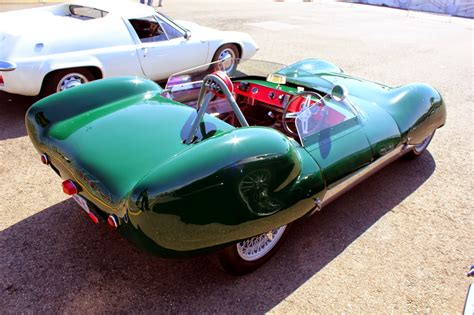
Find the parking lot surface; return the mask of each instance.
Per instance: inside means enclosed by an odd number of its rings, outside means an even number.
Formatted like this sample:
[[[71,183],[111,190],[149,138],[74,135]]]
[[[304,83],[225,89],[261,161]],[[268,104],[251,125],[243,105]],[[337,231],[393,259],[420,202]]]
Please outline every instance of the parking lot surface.
[[[175,261],[150,256],[140,251],[105,226],[94,225],[73,201],[62,193],[59,178],[48,168],[42,165],[26,134],[23,115],[35,99],[0,93],[0,312],[121,313],[194,313],[199,312],[214,313],[361,313],[374,312],[461,313],[469,280],[466,276],[467,266],[474,263],[473,164],[473,110],[474,106],[473,21],[385,8],[332,2],[217,1],[165,0],[162,11],[170,16],[225,30],[237,30],[250,33],[261,48],[254,58],[288,64],[306,58],[327,59],[353,75],[392,85],[400,85],[412,82],[426,82],[436,87],[444,97],[448,110],[447,125],[437,132],[426,155],[415,161],[400,160],[392,164],[310,218],[296,222],[288,238],[279,251],[264,267],[245,277],[233,277],[216,268],[206,257]]]

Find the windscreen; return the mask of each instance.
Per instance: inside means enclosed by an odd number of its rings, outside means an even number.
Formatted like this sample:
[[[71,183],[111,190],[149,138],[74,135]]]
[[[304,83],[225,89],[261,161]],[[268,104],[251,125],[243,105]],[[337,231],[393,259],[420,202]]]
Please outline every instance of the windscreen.
[[[231,79],[249,76],[254,76],[266,78],[271,74],[278,74],[290,78],[297,78],[301,76],[307,76],[311,74],[303,70],[282,64],[257,60],[252,60],[236,59],[237,65],[230,73],[227,73]],[[166,85],[166,90],[168,90],[172,93],[179,91],[192,90],[200,87],[201,82],[205,76],[215,71],[221,70],[224,68],[222,64],[224,60],[222,61],[218,61],[183,71],[170,76]]]
[[[302,110],[297,114],[296,123],[296,127],[302,144],[308,145],[314,142],[314,137],[319,138],[315,140],[323,140],[331,137],[331,135],[341,132],[345,128],[352,127],[353,124],[357,124],[357,114],[347,100],[342,100],[338,101],[327,95],[323,100],[308,108]]]

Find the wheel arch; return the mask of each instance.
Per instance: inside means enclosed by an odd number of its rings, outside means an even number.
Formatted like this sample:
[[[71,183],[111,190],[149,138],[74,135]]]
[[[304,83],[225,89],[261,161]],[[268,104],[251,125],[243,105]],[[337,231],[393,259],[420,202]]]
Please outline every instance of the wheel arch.
[[[243,43],[236,41],[229,41],[223,40],[218,43],[213,50],[212,56],[211,57],[211,61],[214,60],[219,49],[226,45],[233,45],[237,47],[239,55],[239,58],[242,58],[243,50]]]
[[[401,136],[409,144],[418,144],[422,142],[428,134],[441,127],[446,123],[446,107],[442,96],[436,89],[429,85],[420,83],[414,83],[393,89],[387,93],[388,101],[384,108],[394,119],[399,127]]]
[[[52,70],[49,71],[44,77],[41,86],[42,90],[44,89],[45,85],[49,78],[50,78],[56,73],[60,71],[66,70],[70,70],[71,72],[75,71],[73,70],[86,69],[91,72],[91,73],[94,77],[94,79],[102,79],[103,77],[103,73],[101,69],[99,67],[95,66],[81,66],[77,67],[73,67],[59,68]]]

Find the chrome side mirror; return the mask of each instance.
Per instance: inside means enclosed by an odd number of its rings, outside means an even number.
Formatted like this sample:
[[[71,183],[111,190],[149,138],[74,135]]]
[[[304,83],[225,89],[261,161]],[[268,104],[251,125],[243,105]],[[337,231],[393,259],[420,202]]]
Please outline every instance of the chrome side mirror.
[[[342,101],[347,98],[348,94],[348,89],[343,86],[340,85],[336,85],[332,88],[331,93],[331,98],[338,102]]]

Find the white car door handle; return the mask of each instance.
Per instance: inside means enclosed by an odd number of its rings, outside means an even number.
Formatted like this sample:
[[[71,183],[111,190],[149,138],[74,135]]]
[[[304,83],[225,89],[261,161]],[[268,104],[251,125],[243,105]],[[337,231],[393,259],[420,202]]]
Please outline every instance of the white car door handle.
[[[141,49],[143,53],[143,57],[147,57],[146,56],[148,52],[148,48],[146,47],[142,47]]]

